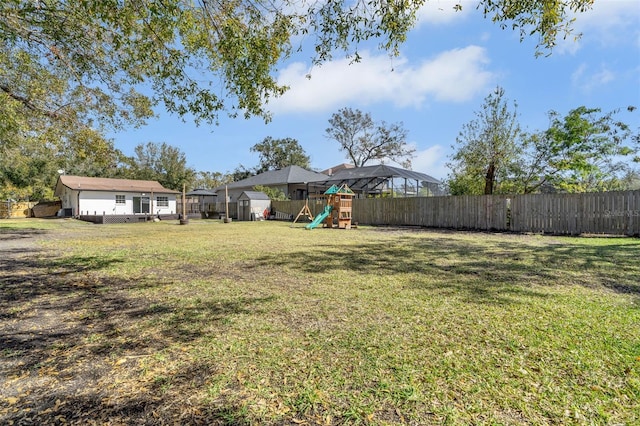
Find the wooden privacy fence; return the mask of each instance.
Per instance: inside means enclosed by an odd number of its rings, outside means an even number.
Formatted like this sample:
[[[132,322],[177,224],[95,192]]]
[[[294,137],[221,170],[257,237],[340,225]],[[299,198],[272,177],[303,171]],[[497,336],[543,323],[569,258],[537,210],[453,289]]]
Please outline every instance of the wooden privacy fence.
[[[584,233],[640,236],[640,191],[621,191],[597,193],[573,194],[538,194],[514,196],[511,200],[511,230],[518,232],[540,232],[577,235]]]
[[[449,196],[445,197],[389,198],[365,199],[354,200],[353,207],[353,220],[363,224],[381,225],[438,227],[442,228],[496,230],[504,231],[508,230],[507,217],[507,198],[502,196]]]
[[[24,218],[31,217],[32,214],[31,209],[38,203],[32,202],[19,202],[5,201],[0,203],[0,218]]]
[[[417,226],[441,228],[526,232],[578,235],[584,233],[640,236],[640,190],[597,193],[571,194],[558,194],[455,196],[400,198],[373,198],[353,200],[353,221],[361,224],[401,226]],[[304,205],[304,201],[273,201],[272,205],[281,217],[295,217]],[[311,200],[308,205],[315,216],[322,210],[323,205]]]

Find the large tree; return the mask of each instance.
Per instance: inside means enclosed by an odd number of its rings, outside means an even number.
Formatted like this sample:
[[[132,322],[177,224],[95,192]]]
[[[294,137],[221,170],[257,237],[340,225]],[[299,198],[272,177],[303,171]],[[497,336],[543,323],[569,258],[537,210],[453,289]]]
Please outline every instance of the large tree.
[[[246,168],[244,165],[240,164],[231,172],[227,174],[230,178],[230,181],[234,182],[242,180],[255,175],[255,169]]]
[[[278,63],[292,52],[292,40],[304,39],[311,47],[316,62],[327,61],[336,51],[344,51],[358,61],[358,43],[364,40],[377,39],[382,49],[395,53],[415,22],[416,12],[426,1],[399,1],[373,0],[368,2],[345,0],[325,2],[299,2],[291,0],[222,1],[144,0],[119,1],[111,0],[3,0],[0,4],[0,55],[5,72],[0,77],[0,91],[8,98],[31,110],[54,118],[90,107],[93,118],[114,125],[137,123],[150,115],[150,105],[161,104],[169,111],[214,123],[221,112],[269,117],[264,102],[283,93],[286,88],[278,84],[273,73]],[[589,9],[594,0],[543,0],[532,2],[514,2],[510,0],[480,0],[478,7],[489,18],[505,26],[520,30],[522,35],[537,36],[539,49],[545,50],[552,48],[558,35],[570,32],[571,14]],[[50,75],[64,86],[59,100],[31,89],[41,72]],[[10,58],[21,57],[31,71],[22,76]]]
[[[394,161],[409,169],[411,165],[411,158],[416,151],[406,143],[407,132],[404,128],[402,123],[396,123],[388,124],[383,121],[378,123],[374,122],[370,114],[356,109],[344,108],[333,114],[329,120],[330,125],[325,132],[327,138],[337,141],[340,145],[340,150],[345,152],[348,159],[357,167],[361,167],[370,161]]]
[[[546,130],[522,135],[519,130],[515,110],[509,111],[505,101],[499,101],[504,92],[499,91],[485,99],[483,111],[477,114],[477,119],[465,125],[458,139],[459,146],[452,155],[451,172],[448,183],[451,194],[528,193],[547,191],[582,192],[627,189],[634,188],[638,172],[632,168],[632,160],[637,161],[640,148],[637,143],[639,137],[629,126],[619,119],[620,110],[604,113],[598,108],[579,107],[571,110],[564,116],[554,111],[549,112],[550,124]],[[635,113],[635,107],[628,107],[628,113]]]
[[[521,155],[515,180],[523,193],[534,192],[544,187],[567,192],[583,192],[622,189],[628,186],[625,182],[632,173],[629,160],[638,154],[640,146],[634,146],[634,135],[630,127],[618,118],[619,110],[604,113],[598,108],[589,108],[582,106],[569,111],[565,117],[554,111],[549,112],[550,125],[547,130],[528,135],[520,149]],[[635,107],[629,107],[627,112],[634,113]]]
[[[196,175],[192,185],[192,189],[211,189],[216,188],[232,181],[232,177],[230,175],[219,172],[201,171],[196,173]]]
[[[91,176],[107,176],[113,173],[122,155],[103,135],[101,124],[93,119],[103,105],[98,101],[94,102],[87,98],[79,91],[69,91],[68,82],[24,52],[9,52],[1,47],[7,43],[0,40],[0,140],[0,197],[41,199],[51,197],[58,169],[62,169],[69,174],[81,174]]]
[[[0,148],[6,153],[30,143],[70,145],[92,131],[102,139],[106,131],[144,123],[156,106],[198,122],[216,123],[220,114],[270,117],[266,105],[270,98],[281,95],[287,89],[276,81],[277,65],[297,48],[291,40],[302,40],[314,53],[314,62],[321,63],[341,51],[358,61],[358,43],[375,38],[381,48],[395,54],[415,21],[416,11],[425,1],[362,1],[299,2],[291,0],[222,1],[146,0],[119,1],[115,0],[2,0],[0,6]],[[480,0],[478,7],[492,20],[538,38],[538,52],[551,50],[557,36],[570,30],[571,15],[589,8],[594,0],[542,0],[534,2],[514,2],[510,0]]]
[[[521,136],[521,132],[517,116],[517,105],[514,101],[512,108],[504,95],[504,90],[498,86],[494,92],[486,97],[481,110],[476,112],[476,118],[464,125],[456,141],[457,145],[453,147],[455,151],[451,157],[452,162],[448,164],[452,171],[449,177],[449,189],[452,194],[492,194],[496,192],[510,192],[509,181],[508,177],[514,165],[519,153],[519,140]]]
[[[635,148],[635,156],[633,157],[633,161],[637,163],[640,163],[640,129],[639,127],[631,137],[633,144]],[[633,106],[629,106],[626,111],[632,112],[636,111],[637,107]]]
[[[0,82],[4,79],[13,79],[19,83],[21,93],[27,93],[18,101],[0,89],[0,176],[0,198],[51,199],[58,170],[62,169],[68,174],[81,174],[89,176],[108,176],[114,173],[122,155],[102,133],[99,125],[91,126],[90,111],[93,107],[89,102],[84,103],[77,93],[65,94],[65,83],[39,65],[31,63],[25,55],[9,57],[0,49],[0,69],[4,70],[0,77]],[[40,111],[43,101],[49,102],[56,108]],[[74,109],[66,106],[76,101],[83,105]],[[13,66],[4,67],[8,60]]]
[[[306,169],[310,169],[310,158],[296,139],[291,138],[277,139],[270,137],[266,137],[262,142],[258,143],[251,147],[251,151],[259,153],[260,159],[260,163],[256,168],[255,172],[260,173],[271,170],[278,170],[292,165],[296,165]]]
[[[128,170],[123,171],[123,175],[130,178],[144,180],[156,180],[165,187],[171,189],[181,191],[184,185],[191,188],[195,180],[196,174],[195,170],[187,166],[187,162],[185,154],[178,148],[164,143],[157,143],[149,142],[145,144],[140,144],[135,147],[135,156],[130,159],[130,164]]]
[[[53,159],[51,151],[45,144],[23,144],[15,146],[0,146],[0,200],[13,199],[17,200],[28,199],[32,200],[51,199],[53,195],[53,188],[59,167]]]
[[[40,200],[52,198],[54,186],[59,173],[63,172],[67,174],[89,176],[112,177],[117,175],[121,166],[126,162],[126,157],[118,150],[114,148],[113,142],[88,129],[78,132],[64,144],[57,144],[43,143],[36,138],[22,138],[21,143],[17,145],[0,144],[0,199],[10,198]]]

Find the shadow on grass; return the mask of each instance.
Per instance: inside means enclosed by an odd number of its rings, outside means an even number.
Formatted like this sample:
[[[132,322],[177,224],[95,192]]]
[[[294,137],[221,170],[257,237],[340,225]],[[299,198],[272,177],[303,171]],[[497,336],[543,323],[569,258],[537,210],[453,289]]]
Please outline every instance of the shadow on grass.
[[[184,297],[163,297],[163,290],[179,283],[181,273],[174,271],[159,278],[142,273],[139,277],[123,279],[101,272],[119,266],[123,259],[97,256],[52,257],[50,253],[15,248],[7,252],[0,262],[0,423],[49,424],[168,424],[247,425],[253,421],[243,409],[232,401],[218,400],[208,404],[192,400],[184,393],[207,389],[206,379],[217,374],[215,364],[200,364],[188,359],[173,363],[177,367],[151,383],[142,384],[130,392],[116,388],[121,383],[134,384],[145,375],[136,360],[157,355],[177,356],[175,348],[189,343],[205,334],[225,333],[226,320],[238,315],[261,314],[261,307],[272,302],[274,297],[205,298],[201,301],[189,294]],[[604,286],[618,292],[640,294],[638,285],[640,244],[595,246],[563,243],[540,246],[501,241],[488,244],[442,238],[418,239],[400,235],[397,239],[380,243],[317,246],[310,250],[296,250],[285,257],[280,253],[267,253],[242,265],[249,271],[231,271],[239,279],[255,280],[280,268],[290,276],[322,274],[333,271],[381,277],[410,274],[410,279],[403,279],[406,291],[454,294],[471,303],[516,304],[525,298],[547,296],[537,286],[552,285]]]
[[[184,425],[243,426],[253,424],[247,417],[243,409],[232,404],[228,404],[222,407],[190,405],[186,406],[168,404],[165,398],[150,396],[134,396],[122,401],[117,400],[109,401],[107,393],[98,392],[91,395],[73,396],[58,392],[52,392],[39,401],[38,407],[32,407],[40,411],[29,410],[3,417],[7,424],[70,424],[74,425],[95,424],[143,425]],[[22,406],[22,410],[30,408]]]
[[[0,303],[7,300],[12,300],[17,302],[43,294],[62,293],[75,289],[74,282],[65,280],[56,280],[55,276],[64,276],[75,273],[97,271],[122,262],[118,259],[110,259],[99,256],[77,256],[66,258],[59,258],[47,256],[44,252],[30,248],[16,248],[3,251],[3,257],[0,261],[0,284],[4,290],[0,297]]]
[[[0,228],[0,242],[3,241],[15,239],[22,239],[31,238],[35,236],[43,235],[47,233],[47,231],[42,229],[32,228],[8,227],[4,226]]]
[[[315,247],[313,251],[299,251],[283,256],[272,252],[256,259],[257,268],[272,266],[299,270],[307,274],[323,273],[334,270],[361,275],[392,276],[398,274],[412,274],[412,287],[432,291],[443,291],[465,295],[468,301],[483,303],[502,303],[516,300],[512,296],[545,296],[544,292],[536,291],[534,286],[577,285],[593,288],[601,286],[619,293],[640,295],[640,243],[610,244],[599,246],[586,244],[580,245],[562,242],[543,245],[528,245],[518,242],[513,244],[503,241],[484,244],[480,238],[475,242],[448,239],[428,240],[400,236],[393,241],[344,246],[327,245]]]
[[[5,252],[0,264],[0,424],[85,424],[89,422],[124,424],[188,424],[235,425],[250,424],[241,410],[230,403],[207,406],[198,405],[182,407],[156,389],[141,386],[142,391],[114,399],[114,395],[123,395],[109,388],[118,378],[128,381],[142,374],[138,363],[115,368],[114,361],[130,357],[153,357],[169,348],[188,343],[217,327],[224,333],[225,320],[231,316],[259,312],[258,305],[271,298],[208,299],[197,303],[186,304],[179,298],[154,297],[156,288],[163,288],[179,278],[172,275],[158,280],[150,276],[122,279],[100,271],[119,266],[123,259],[91,256],[52,257],[51,253],[29,249],[13,249]],[[186,362],[182,371],[170,372],[174,384],[184,377],[191,390],[206,384],[193,384],[195,366]],[[120,377],[118,372],[126,367],[126,376]]]

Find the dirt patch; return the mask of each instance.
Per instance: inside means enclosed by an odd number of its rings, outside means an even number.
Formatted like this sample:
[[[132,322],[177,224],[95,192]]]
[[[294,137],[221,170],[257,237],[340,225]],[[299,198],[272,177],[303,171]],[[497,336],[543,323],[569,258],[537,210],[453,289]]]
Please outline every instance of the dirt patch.
[[[42,241],[53,236],[44,231],[13,230],[0,233],[0,251],[3,255],[0,261],[0,424],[225,424],[222,415],[209,408],[191,403],[191,395],[171,396],[171,403],[167,402],[169,393],[160,392],[162,379],[150,380],[141,376],[146,361],[172,343],[171,337],[140,334],[133,324],[140,320],[151,321],[164,311],[142,296],[133,297],[130,290],[141,283],[104,277],[91,270],[91,266],[81,263],[73,265],[59,262],[54,254],[43,247]]]

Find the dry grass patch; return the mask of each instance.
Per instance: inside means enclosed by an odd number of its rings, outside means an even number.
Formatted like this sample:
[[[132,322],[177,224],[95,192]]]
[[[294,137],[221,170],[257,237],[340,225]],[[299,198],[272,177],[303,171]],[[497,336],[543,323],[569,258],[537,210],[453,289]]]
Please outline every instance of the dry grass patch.
[[[501,424],[632,424],[640,422],[640,242],[636,239],[573,238],[446,232],[361,227],[352,231],[291,228],[288,223],[259,222],[223,224],[219,222],[193,221],[188,226],[160,223],[97,226],[68,221],[1,221],[0,240],[7,252],[0,274],[0,422],[151,424]]]

